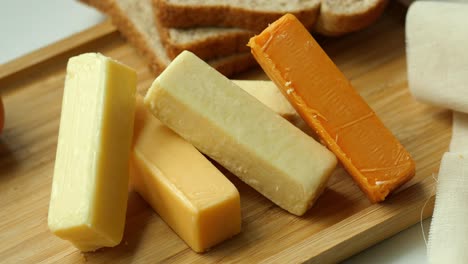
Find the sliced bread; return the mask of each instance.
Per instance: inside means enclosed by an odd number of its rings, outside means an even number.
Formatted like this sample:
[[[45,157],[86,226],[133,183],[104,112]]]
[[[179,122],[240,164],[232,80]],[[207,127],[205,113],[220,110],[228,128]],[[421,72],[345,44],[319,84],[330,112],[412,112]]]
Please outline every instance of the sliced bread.
[[[237,27],[259,32],[265,28],[271,23],[279,18],[285,13],[293,13],[307,28],[311,28],[315,23],[319,13],[320,5],[320,0],[278,0],[274,1],[268,0],[253,0],[249,1],[235,0],[153,0],[156,14],[162,25],[167,27],[184,28],[189,28],[199,26],[216,26]]]
[[[184,50],[189,50],[195,53],[203,59],[210,59],[233,54],[239,52],[248,52],[248,48],[244,45],[254,33],[247,30],[241,29],[200,28],[184,29],[167,28],[162,26],[158,23],[156,23],[162,41],[168,55],[171,59],[175,58],[178,54]],[[101,12],[109,14],[113,5],[110,1],[106,0],[102,1],[96,0],[79,0],[100,10]],[[131,0],[127,0],[127,5],[147,5],[147,2],[137,3],[131,3]],[[151,10],[151,6],[147,6],[147,10]],[[124,2],[122,6],[126,6]],[[118,0],[116,4],[120,2]]]
[[[266,0],[239,1],[223,0],[153,0],[153,4],[157,7],[156,12],[162,24],[169,27],[186,27],[219,25],[236,27],[248,29],[258,32],[262,30],[268,25],[285,13],[291,13],[297,16],[306,27],[324,35],[335,36],[356,31],[368,26],[380,16],[389,0],[318,0],[304,1],[296,0],[292,1],[280,0],[273,2]]]
[[[79,0],[82,2],[97,8],[110,16],[113,22],[119,30],[136,48],[149,62],[155,73],[159,74],[172,61],[166,52],[161,36],[157,28],[157,22],[154,18],[154,13],[152,9],[151,0],[141,0],[137,1],[125,0]],[[212,66],[222,73],[228,76],[241,72],[251,67],[256,64],[252,56],[247,52],[242,53],[237,53],[208,61]]]
[[[223,56],[232,55],[233,53],[248,52],[249,48],[245,45],[254,34],[254,32],[238,28],[210,27],[200,27],[185,29],[168,28],[161,26],[158,28],[165,46],[168,56],[172,59],[185,50],[189,50],[202,59],[209,59]]]
[[[334,36],[356,31],[357,31],[366,27],[373,23],[383,12],[389,0],[343,0],[339,1],[333,0],[322,0],[319,17],[314,27],[314,31],[324,35]]]

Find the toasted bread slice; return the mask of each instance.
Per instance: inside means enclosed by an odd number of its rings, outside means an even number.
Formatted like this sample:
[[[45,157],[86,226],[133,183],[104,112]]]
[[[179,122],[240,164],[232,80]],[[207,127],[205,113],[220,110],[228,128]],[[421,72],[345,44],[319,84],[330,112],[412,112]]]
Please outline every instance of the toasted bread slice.
[[[324,35],[332,36],[336,36],[360,30],[372,24],[383,12],[389,0],[344,0],[340,1],[332,0],[322,0],[320,12],[317,22],[314,27],[314,31]]]
[[[166,52],[161,36],[157,28],[157,22],[154,18],[154,13],[152,9],[151,0],[141,0],[137,1],[125,0],[79,0],[90,5],[106,13],[111,17],[113,22],[119,30],[136,48],[144,57],[148,59],[150,65],[158,75],[172,61]],[[212,66],[222,73],[228,76],[241,72],[255,65],[255,61],[247,51],[243,53],[237,53],[208,61]]]
[[[167,27],[188,28],[199,26],[214,26],[237,27],[251,30],[257,32],[261,31],[271,23],[279,18],[285,13],[290,13],[295,15],[307,28],[311,28],[315,23],[319,13],[320,7],[320,0],[313,0],[303,1],[279,0],[275,1],[265,0],[238,1],[228,0],[153,0],[157,17],[159,17],[161,24]]]

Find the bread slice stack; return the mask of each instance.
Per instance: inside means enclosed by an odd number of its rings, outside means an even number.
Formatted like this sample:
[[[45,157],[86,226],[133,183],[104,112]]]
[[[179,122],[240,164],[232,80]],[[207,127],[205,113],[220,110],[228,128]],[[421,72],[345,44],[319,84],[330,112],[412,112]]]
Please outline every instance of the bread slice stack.
[[[369,25],[379,17],[387,4],[388,0],[311,0],[304,1],[296,0],[278,0],[274,1],[264,0],[109,0],[78,0],[96,8],[111,17],[114,24],[119,30],[149,62],[157,75],[180,53],[184,50],[188,50],[205,60],[211,65],[226,76],[230,76],[248,69],[256,64],[246,45],[250,37],[261,31],[271,23],[286,13],[292,13],[311,31],[326,35],[336,36],[359,30]]]

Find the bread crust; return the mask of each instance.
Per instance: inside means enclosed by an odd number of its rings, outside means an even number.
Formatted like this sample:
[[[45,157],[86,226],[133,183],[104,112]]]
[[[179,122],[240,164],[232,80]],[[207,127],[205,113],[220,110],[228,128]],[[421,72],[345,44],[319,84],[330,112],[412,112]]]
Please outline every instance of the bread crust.
[[[136,49],[139,54],[147,59],[150,67],[157,76],[167,67],[167,63],[163,62],[148,44],[144,37],[127,17],[123,10],[118,7],[113,0],[78,0],[84,3],[94,7],[107,14],[111,17],[113,24],[118,28],[121,33]],[[213,60],[207,62],[224,75],[229,76],[242,72],[256,65],[256,63],[252,56],[247,52],[243,53],[237,54]]]
[[[181,44],[174,41],[170,38],[168,29],[164,27],[157,27],[160,33],[167,53],[170,58],[173,59],[183,51],[188,50],[192,52],[202,59],[211,59],[249,51],[249,49],[246,45],[247,41],[255,34],[249,31],[232,33],[223,35],[219,35],[204,39],[203,41],[192,42],[189,44]]]
[[[211,59],[243,52],[249,52],[249,48],[246,45],[248,41],[255,33],[251,31],[243,30],[222,35],[219,35],[204,39],[203,41],[192,42],[189,44],[183,44],[175,42],[170,36],[169,30],[167,27],[163,26],[157,15],[158,12],[154,11],[154,16],[160,22],[156,24],[168,56],[172,60],[183,51],[188,50],[195,54],[202,59]],[[155,5],[155,1],[152,1],[153,5],[153,10],[157,10],[158,7]]]
[[[365,10],[361,13],[343,14],[337,14],[330,10],[326,10],[322,8],[316,24],[313,29],[313,31],[323,35],[330,36],[338,36],[360,30],[368,26],[376,21],[380,17],[383,12],[389,1],[387,0],[378,0],[375,5],[371,6]]]
[[[135,47],[137,51],[142,57],[146,58],[148,62],[150,67],[155,74],[159,75],[167,65],[159,59],[157,55],[153,52],[151,48],[147,42],[130,20],[126,16],[124,12],[117,6],[113,0],[78,0],[98,9],[104,13],[110,16],[112,22],[123,36]]]
[[[153,0],[154,5],[157,6],[154,10],[161,23],[166,27],[187,28],[198,26],[211,26],[215,25],[229,27],[236,27],[251,30],[258,33],[265,29],[268,25],[281,17],[285,13],[281,12],[262,12],[241,8],[225,6],[221,5],[208,7],[204,6],[193,6],[173,5],[164,0]],[[320,1],[313,7],[296,12],[290,12],[294,15],[303,23],[305,27],[310,29],[315,23],[318,17],[320,8]]]

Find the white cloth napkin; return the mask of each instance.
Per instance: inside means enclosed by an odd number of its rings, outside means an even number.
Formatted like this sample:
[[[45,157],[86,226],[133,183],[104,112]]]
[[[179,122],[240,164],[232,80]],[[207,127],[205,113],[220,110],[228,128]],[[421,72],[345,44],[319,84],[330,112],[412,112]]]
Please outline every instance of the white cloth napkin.
[[[415,97],[423,102],[458,111],[468,113],[468,27],[468,4],[447,2],[418,1],[411,5],[408,11],[406,21],[406,41],[408,72],[408,81],[410,90]]]
[[[468,114],[457,112],[453,112],[453,120],[452,137],[450,145],[450,152],[459,153],[468,153]],[[468,83],[466,92],[468,97]],[[468,206],[468,199],[467,204]]]
[[[435,2],[417,1],[411,5],[407,13],[406,24],[407,57],[408,67],[408,81],[410,90],[415,98],[430,104],[455,110],[453,117],[453,129],[449,152],[445,153],[442,159],[438,177],[435,206],[429,235],[428,252],[428,259],[430,263],[468,263],[468,113],[468,3]],[[458,2],[468,2],[464,0]]]
[[[449,263],[458,264],[467,263],[468,259],[468,184],[468,114],[454,113],[453,128],[453,135],[450,147],[450,151],[454,150],[457,152],[446,152],[443,157],[441,163],[438,178],[435,206],[429,235],[428,252],[428,258],[430,263]]]

